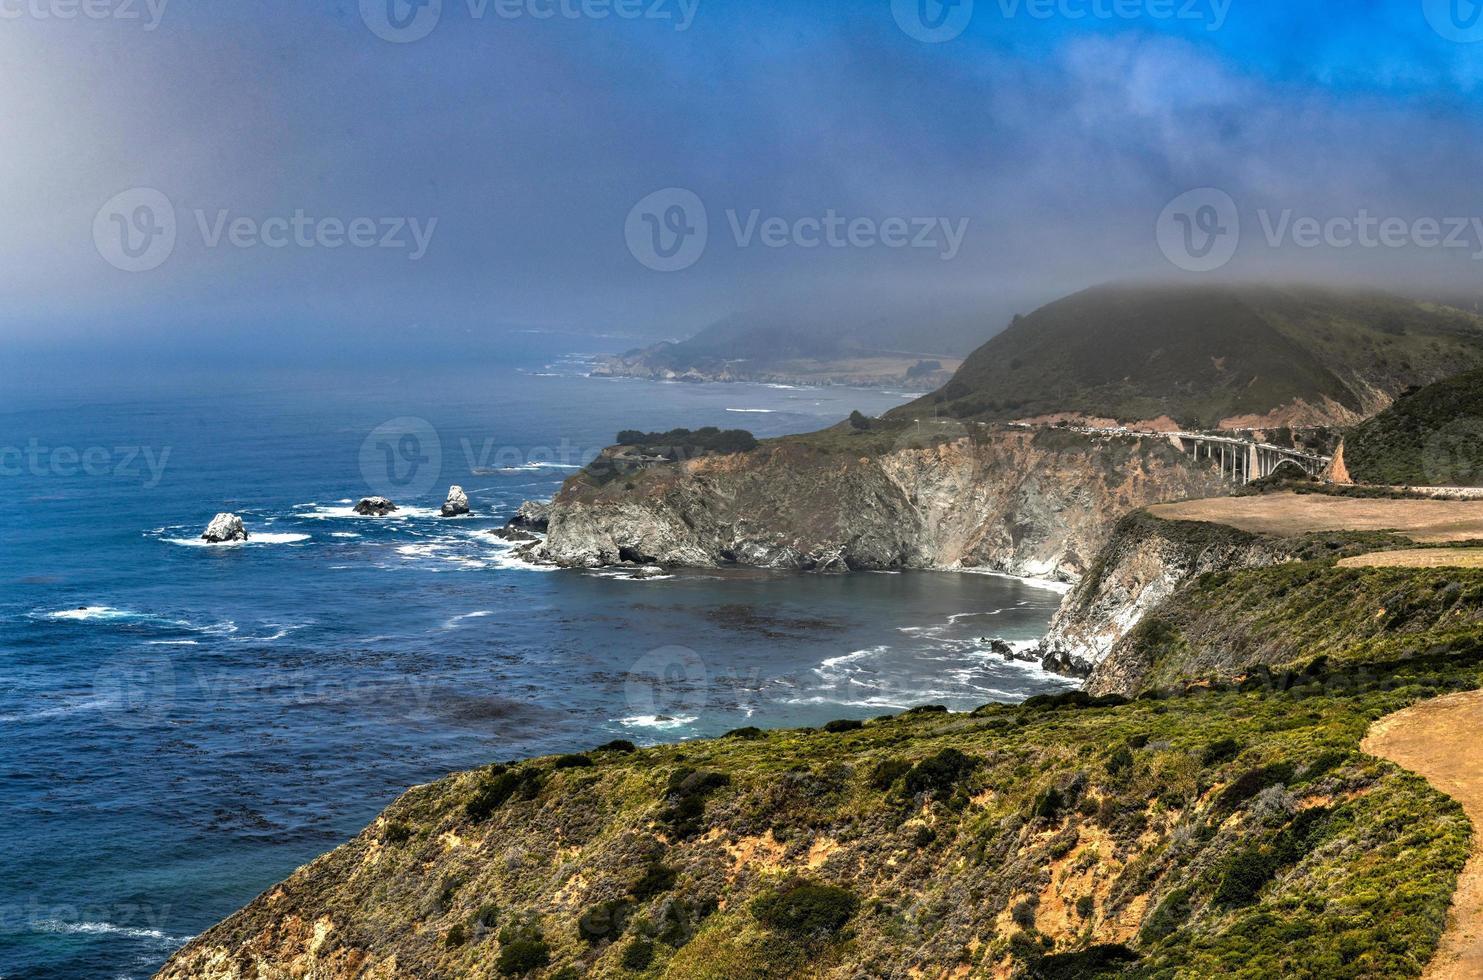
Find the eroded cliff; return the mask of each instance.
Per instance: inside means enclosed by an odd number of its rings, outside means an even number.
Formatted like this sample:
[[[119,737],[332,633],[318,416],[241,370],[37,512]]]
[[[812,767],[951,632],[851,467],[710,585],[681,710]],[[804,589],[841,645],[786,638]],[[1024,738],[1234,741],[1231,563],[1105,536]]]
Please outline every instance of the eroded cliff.
[[[563,565],[594,566],[627,562],[689,566],[731,564],[812,570],[965,568],[1074,581],[1088,569],[1119,515],[1156,502],[1220,494],[1229,489],[1210,467],[1194,463],[1163,439],[940,423],[858,433],[843,430],[770,442],[751,453],[700,458],[617,473],[599,466],[572,479],[556,499],[542,556]]]

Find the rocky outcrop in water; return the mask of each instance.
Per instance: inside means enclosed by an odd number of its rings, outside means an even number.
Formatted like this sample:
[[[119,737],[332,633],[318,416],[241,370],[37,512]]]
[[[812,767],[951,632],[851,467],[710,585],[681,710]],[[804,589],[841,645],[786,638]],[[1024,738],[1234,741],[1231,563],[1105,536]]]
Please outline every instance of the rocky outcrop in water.
[[[201,537],[206,541],[212,543],[223,543],[243,541],[247,541],[249,537],[242,520],[239,516],[231,513],[219,513],[214,517]]]
[[[1200,468],[1164,440],[941,423],[853,435],[839,432],[768,443],[754,452],[651,466],[636,472],[606,472],[600,463],[567,483],[553,505],[543,557],[560,565],[590,567],[628,563],[702,567],[729,564],[821,571],[861,569],[978,569],[1073,581],[1086,572],[1120,514],[1155,502],[1220,494],[1227,489],[1210,469]]]
[[[362,498],[354,507],[354,513],[363,516],[387,516],[399,510],[397,505],[382,496]]]
[[[550,502],[532,501],[526,501],[521,506],[514,517],[508,522],[508,527],[529,531],[544,533],[548,530],[552,506]]]
[[[468,515],[470,511],[469,499],[462,487],[454,485],[450,488],[447,498],[441,509],[441,516],[446,518]]]

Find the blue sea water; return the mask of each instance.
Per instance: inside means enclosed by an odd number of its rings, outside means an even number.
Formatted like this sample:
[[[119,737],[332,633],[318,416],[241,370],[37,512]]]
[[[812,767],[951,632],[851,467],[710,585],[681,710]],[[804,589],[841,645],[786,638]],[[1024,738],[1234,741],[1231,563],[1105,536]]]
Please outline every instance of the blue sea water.
[[[858,408],[873,415],[905,400],[905,393],[588,379],[574,338],[548,337],[494,365],[349,373],[249,373],[207,383],[14,386],[0,401],[0,979],[147,977],[179,944],[360,829],[405,787],[489,761],[583,748],[623,736],[642,743],[715,734],[743,725],[806,725],[938,702],[959,709],[1066,688],[1066,681],[988,655],[979,637],[1037,638],[1061,597],[1044,587],[989,576],[937,573],[814,576],[740,570],[678,573],[639,582],[613,573],[531,570],[490,534],[526,499],[547,497],[620,428],[745,427],[763,436],[820,428]],[[217,511],[241,513],[253,538],[246,545],[204,547],[198,534]],[[405,508],[393,519],[356,518],[349,504],[370,492],[390,495]],[[436,511],[450,483],[469,490],[474,515],[443,520]]]

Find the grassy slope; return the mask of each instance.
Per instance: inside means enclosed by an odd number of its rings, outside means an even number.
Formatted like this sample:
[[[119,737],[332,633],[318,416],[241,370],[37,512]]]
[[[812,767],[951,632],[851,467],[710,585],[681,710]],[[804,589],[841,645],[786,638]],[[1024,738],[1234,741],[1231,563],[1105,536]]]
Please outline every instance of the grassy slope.
[[[1266,413],[1299,397],[1316,406],[1326,398],[1357,411],[1369,385],[1397,394],[1410,384],[1430,382],[1483,360],[1483,321],[1456,310],[1421,305],[1376,293],[1343,293],[1309,288],[1130,286],[1097,287],[1053,303],[1017,322],[972,355],[944,390],[896,411],[903,415],[945,414],[960,418],[1008,418],[1071,410],[1132,421],[1168,414],[1189,425],[1212,425],[1229,416]]]
[[[1345,462],[1354,480],[1364,483],[1410,486],[1483,486],[1483,371],[1475,371],[1424,388],[1400,400],[1388,410],[1355,428],[1345,439]]]
[[[1144,688],[1170,687],[1195,679],[1232,683],[1256,668],[1304,672],[1320,657],[1321,670],[1372,673],[1418,657],[1460,657],[1468,660],[1483,655],[1483,570],[1462,568],[1339,567],[1336,560],[1365,550],[1397,548],[1399,541],[1384,535],[1335,532],[1291,540],[1292,551],[1300,560],[1267,568],[1205,575],[1189,583],[1147,617],[1121,645],[1116,655],[1144,666]],[[1161,521],[1166,528],[1197,536],[1207,533],[1240,533],[1214,525]]]
[[[372,828],[197,942],[233,946],[273,928],[289,910],[334,921],[320,957],[396,956],[400,969],[428,975],[518,975],[520,953],[547,961],[534,976],[722,978],[888,976],[918,967],[928,976],[1418,976],[1436,946],[1455,881],[1468,853],[1469,826],[1460,809],[1416,778],[1356,752],[1371,721],[1441,691],[1478,686],[1478,657],[1437,654],[1388,669],[1383,679],[1320,686],[1317,676],[1263,690],[1224,690],[1103,708],[1045,704],[987,708],[969,717],[917,712],[841,732],[780,732],[627,752],[591,752],[592,767],[569,768],[551,759],[463,774],[407,793]],[[756,903],[800,881],[830,887],[791,909],[812,926],[789,927]],[[1088,966],[1111,951],[1136,960],[1125,971]],[[1307,636],[1295,639],[1294,657],[1306,656]],[[512,787],[508,801],[479,808]]]

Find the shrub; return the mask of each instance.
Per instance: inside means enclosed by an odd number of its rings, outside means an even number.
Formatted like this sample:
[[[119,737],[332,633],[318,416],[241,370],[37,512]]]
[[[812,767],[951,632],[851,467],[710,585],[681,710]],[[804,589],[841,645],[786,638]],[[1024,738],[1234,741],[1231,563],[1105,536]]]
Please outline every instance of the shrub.
[[[1192,912],[1192,908],[1188,889],[1180,888],[1169,893],[1157,907],[1140,934],[1141,941],[1145,944],[1156,943],[1177,931],[1188,919]]]
[[[676,869],[658,862],[652,862],[646,868],[643,874],[629,891],[635,898],[641,902],[671,889],[679,875]]]
[[[650,941],[642,939],[635,939],[626,946],[622,954],[620,962],[625,969],[639,971],[647,969],[652,963],[655,955],[654,944]]]
[[[660,816],[661,821],[669,824],[681,838],[692,836],[699,831],[706,799],[717,789],[731,784],[730,777],[723,773],[711,771],[698,771],[687,768],[680,768],[671,775],[666,794],[668,805]]]
[[[499,907],[493,903],[485,903],[474,915],[471,920],[474,925],[487,929],[492,929],[497,925],[499,916]]]
[[[632,741],[625,739],[617,739],[604,744],[598,747],[595,751],[607,752],[632,753],[637,751],[637,747]]]
[[[1283,762],[1258,768],[1247,772],[1233,782],[1223,790],[1216,802],[1216,809],[1225,812],[1233,812],[1246,802],[1268,788],[1286,784],[1291,781],[1295,773],[1295,767],[1290,763]]]
[[[754,917],[765,926],[797,937],[818,939],[827,938],[842,929],[858,910],[859,900],[854,894],[840,887],[813,883],[803,879],[792,879],[773,893],[755,899],[750,907]]]
[[[451,927],[446,936],[445,941],[445,945],[450,948],[458,947],[464,945],[467,941],[467,936],[465,928],[462,924],[456,924]]]
[[[1242,907],[1253,903],[1266,883],[1274,876],[1279,866],[1275,856],[1265,852],[1258,846],[1249,846],[1231,856],[1225,863],[1221,879],[1214,898],[1215,904],[1229,908]]]
[[[725,454],[749,452],[758,447],[758,442],[752,433],[742,430],[721,430],[716,427],[704,427],[697,430],[679,428],[666,432],[645,432],[638,430],[623,430],[617,434],[618,445],[634,447],[646,452],[667,456],[672,459],[686,458],[713,452]]]
[[[944,705],[925,705],[912,708],[903,713],[903,717],[909,717],[938,714],[944,714],[948,713],[948,708]]]
[[[594,763],[588,756],[581,754],[569,754],[558,757],[553,763],[553,769],[568,769],[592,767]]]
[[[734,729],[724,734],[722,738],[730,738],[748,740],[760,739],[764,734],[761,729],[753,726],[749,726],[741,728]]]
[[[829,722],[825,725],[823,730],[827,733],[835,734],[858,730],[863,728],[863,722],[856,720],[843,719]]]
[[[1029,930],[1034,928],[1036,923],[1036,908],[1030,901],[1026,900],[1015,904],[1011,910],[1011,920],[1022,929]]]
[[[1095,912],[1096,903],[1095,898],[1091,895],[1085,895],[1077,899],[1075,907],[1078,915],[1083,920],[1090,919]]]
[[[912,764],[904,760],[894,759],[885,759],[877,763],[873,769],[869,778],[869,783],[872,788],[882,791],[887,791],[902,777],[912,770]]]
[[[1133,770],[1135,761],[1132,751],[1128,746],[1124,745],[1115,750],[1109,758],[1107,764],[1107,772],[1114,777],[1118,777],[1128,774]]]
[[[527,800],[533,799],[541,790],[541,779],[539,771],[533,769],[511,770],[497,769],[482,781],[465,807],[466,816],[474,823],[480,823],[486,820],[501,806],[512,798]]]
[[[402,821],[388,821],[382,829],[381,838],[382,842],[389,845],[399,845],[408,841],[413,835],[413,829],[411,825]]]
[[[924,793],[948,795],[979,765],[977,760],[955,749],[947,748],[915,765],[905,776],[905,790],[913,796]]]
[[[498,972],[505,976],[522,976],[549,965],[550,961],[550,949],[543,939],[535,937],[522,937],[503,944],[495,965]]]
[[[1344,764],[1349,760],[1351,753],[1341,750],[1334,750],[1322,753],[1310,762],[1304,769],[1302,773],[1303,779],[1309,781],[1318,779]]]
[[[1241,744],[1230,737],[1208,744],[1201,755],[1201,765],[1206,768],[1221,764],[1238,756],[1242,750]]]
[[[1138,961],[1138,954],[1125,946],[1112,944],[1091,947],[1082,951],[1045,956],[1029,968],[1029,975],[1036,980],[1085,980],[1123,973],[1127,966]]]
[[[1032,810],[1032,816],[1039,819],[1054,820],[1060,813],[1065,803],[1065,798],[1061,791],[1052,786],[1037,797]]]
[[[578,934],[585,941],[592,944],[615,939],[626,930],[633,908],[632,904],[626,900],[616,899],[603,902],[586,910],[578,920]]]

